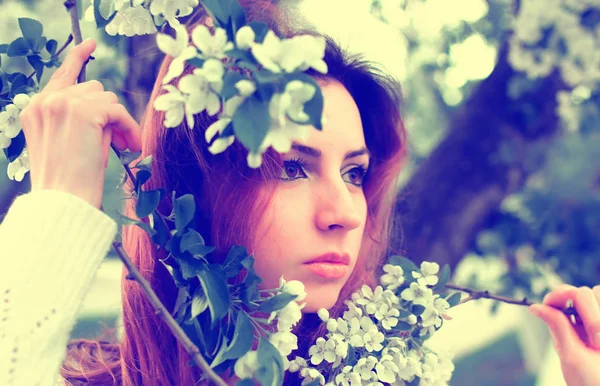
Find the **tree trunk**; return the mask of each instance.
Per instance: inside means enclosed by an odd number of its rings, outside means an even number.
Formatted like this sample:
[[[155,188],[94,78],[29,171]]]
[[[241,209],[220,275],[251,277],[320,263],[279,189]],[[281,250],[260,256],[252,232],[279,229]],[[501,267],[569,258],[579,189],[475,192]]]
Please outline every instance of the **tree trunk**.
[[[564,86],[556,73],[538,82],[537,88],[513,101],[508,94],[510,80],[517,76],[507,61],[508,47],[506,42],[499,52],[497,64],[491,75],[480,83],[467,102],[463,104],[449,125],[448,134],[415,173],[400,193],[395,215],[401,228],[392,245],[395,249],[417,263],[424,261],[435,261],[441,265],[448,263],[453,269],[470,249],[476,235],[505,197],[521,188],[530,172],[526,166],[527,156],[531,154],[532,148],[543,141],[550,142],[558,132],[558,119],[556,115],[556,92]],[[514,156],[509,162],[498,159],[508,145]]]

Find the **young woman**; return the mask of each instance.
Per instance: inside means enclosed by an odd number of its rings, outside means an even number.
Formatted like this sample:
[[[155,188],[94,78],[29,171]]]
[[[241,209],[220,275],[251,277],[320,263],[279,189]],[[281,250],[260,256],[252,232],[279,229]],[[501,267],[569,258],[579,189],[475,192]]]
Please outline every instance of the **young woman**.
[[[250,169],[246,164],[246,151],[238,142],[219,155],[209,154],[203,132],[215,119],[203,114],[196,116],[194,131],[184,126],[168,129],[163,126],[164,114],[150,107],[161,92],[161,84],[172,59],[166,58],[160,69],[141,129],[113,94],[104,90],[98,81],[75,84],[82,65],[96,47],[90,39],[71,50],[44,90],[34,97],[21,116],[30,154],[32,192],[16,199],[0,229],[0,243],[4,265],[0,279],[0,295],[7,307],[4,323],[0,322],[0,385],[48,384],[60,372],[65,384],[118,385],[192,385],[201,376],[197,368],[188,366],[190,359],[146,299],[137,283],[122,278],[124,336],[111,342],[79,340],[68,345],[66,359],[64,349],[77,310],[93,276],[116,233],[116,224],[99,210],[109,145],[154,155],[153,174],[146,188],[164,187],[179,194],[194,193],[203,221],[200,231],[210,245],[217,246],[213,255],[222,258],[233,244],[245,245],[256,258],[255,266],[267,289],[276,287],[280,276],[303,281],[307,292],[305,316],[297,329],[301,353],[315,340],[316,309],[324,307],[338,313],[345,299],[363,283],[372,284],[387,252],[396,179],[406,158],[405,132],[400,115],[399,85],[358,58],[348,57],[329,40],[325,60],[330,68],[326,76],[311,72],[322,87],[325,101],[324,114],[327,120],[323,131],[312,130],[307,140],[295,142],[291,151],[282,155],[270,150],[264,155],[262,168]],[[562,359],[564,375],[569,385],[600,385],[600,372],[591,364],[600,360],[600,346],[593,339],[600,330],[600,289],[565,287],[557,288],[544,303],[562,306],[567,298],[572,298],[585,323],[584,330],[575,330],[561,313],[545,305],[532,308],[549,324]],[[146,233],[134,226],[123,229],[124,248],[166,306],[172,310],[177,292],[169,273],[157,259],[167,257],[156,253]],[[266,21],[280,36],[290,36],[291,31],[270,2],[242,1],[251,19]],[[343,262],[334,272],[316,268],[310,262],[317,258],[333,257]],[[127,200],[124,214],[134,218],[134,201]],[[169,213],[172,205],[166,197],[160,206],[161,213]],[[45,276],[53,279],[46,287],[40,285]],[[296,384],[290,375],[285,384]],[[128,193],[133,188],[130,183],[124,187]],[[201,14],[197,22],[208,22]]]

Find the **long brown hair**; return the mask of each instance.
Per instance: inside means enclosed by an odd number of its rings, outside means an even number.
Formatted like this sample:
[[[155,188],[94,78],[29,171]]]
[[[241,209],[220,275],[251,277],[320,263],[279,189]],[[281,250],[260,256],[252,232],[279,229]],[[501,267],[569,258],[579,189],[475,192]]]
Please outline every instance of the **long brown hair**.
[[[237,141],[223,153],[216,155],[209,154],[204,138],[204,130],[217,119],[202,112],[195,117],[195,128],[191,131],[184,122],[180,127],[170,129],[163,127],[164,113],[152,108],[171,60],[167,57],[162,64],[142,122],[143,134],[143,156],[154,155],[152,177],[145,185],[146,189],[166,188],[169,192],[175,190],[178,196],[189,192],[198,198],[199,230],[209,245],[216,246],[215,257],[223,256],[233,244],[250,245],[254,220],[269,202],[270,195],[258,194],[264,182],[280,174],[282,157],[271,149],[265,153],[263,167],[251,170],[246,163],[247,151]],[[346,54],[328,38],[325,59],[328,66],[327,76],[309,70],[309,75],[326,82],[333,80],[342,84],[355,100],[360,113],[367,147],[371,155],[369,171],[363,185],[368,207],[368,218],[356,268],[342,290],[332,313],[338,316],[350,294],[364,283],[375,285],[375,275],[388,252],[388,238],[392,228],[391,216],[396,190],[395,181],[406,159],[405,131],[399,110],[401,101],[399,84],[359,57]],[[194,385],[201,375],[198,367],[189,367],[190,357],[154,310],[137,283],[126,279],[127,271],[124,267],[122,277],[123,335],[119,342],[112,329],[110,338],[101,337],[95,340],[78,339],[69,343],[61,374],[70,384],[108,385]],[[143,230],[133,226],[123,228],[123,246],[132,260],[168,309],[173,310],[177,289],[169,273],[158,259],[167,257],[155,251],[155,246]],[[288,37],[294,35],[285,15],[268,0],[240,0],[250,20],[265,21],[279,36]],[[306,315],[295,330],[302,333],[298,353],[305,356],[308,347],[320,331],[314,328],[318,323],[314,315]],[[124,214],[135,219],[135,200],[126,200]],[[171,199],[167,196],[158,208],[162,214],[171,213]],[[189,26],[189,30],[207,20],[201,13]],[[129,181],[123,188],[128,194],[134,189]],[[193,68],[187,66],[184,75],[192,72]],[[285,384],[295,383],[289,375]]]

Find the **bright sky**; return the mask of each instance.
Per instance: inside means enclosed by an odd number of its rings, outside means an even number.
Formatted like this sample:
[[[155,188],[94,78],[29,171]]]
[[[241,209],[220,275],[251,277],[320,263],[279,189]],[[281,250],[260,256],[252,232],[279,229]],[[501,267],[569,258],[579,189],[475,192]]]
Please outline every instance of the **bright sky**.
[[[392,24],[405,28],[412,21],[422,41],[430,42],[435,47],[443,27],[454,27],[463,21],[472,23],[486,16],[488,11],[487,3],[483,0],[411,0],[406,13],[400,7],[407,0],[380,0],[384,14],[391,24],[381,22],[369,13],[371,0],[300,0],[299,10],[321,31],[330,35],[349,47],[352,52],[363,52],[368,59],[381,63],[387,71],[402,81],[407,77],[407,64],[406,39]],[[476,33],[464,41],[453,46],[450,51],[449,60],[452,67],[446,72],[443,83],[448,90],[448,97],[458,103],[462,97],[458,91],[467,81],[486,78],[493,69],[496,58],[496,48],[488,44],[483,36]],[[438,55],[436,50],[432,50],[433,55]]]

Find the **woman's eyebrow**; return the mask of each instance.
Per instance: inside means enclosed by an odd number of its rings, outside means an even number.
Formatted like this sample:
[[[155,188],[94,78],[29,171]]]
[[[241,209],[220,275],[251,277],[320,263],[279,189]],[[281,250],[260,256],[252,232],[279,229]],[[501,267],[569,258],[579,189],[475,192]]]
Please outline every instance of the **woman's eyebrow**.
[[[321,157],[322,152],[318,149],[304,145],[298,144],[292,144],[292,149],[309,156],[317,158]],[[344,159],[345,160],[366,154],[366,155],[370,156],[368,149],[364,147],[358,150],[349,151],[345,154]]]

